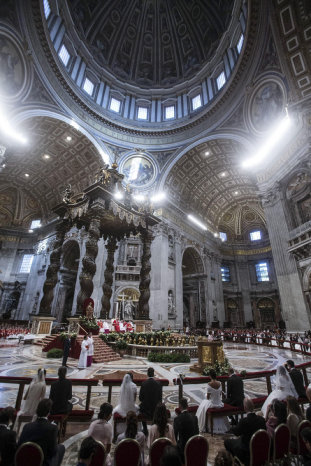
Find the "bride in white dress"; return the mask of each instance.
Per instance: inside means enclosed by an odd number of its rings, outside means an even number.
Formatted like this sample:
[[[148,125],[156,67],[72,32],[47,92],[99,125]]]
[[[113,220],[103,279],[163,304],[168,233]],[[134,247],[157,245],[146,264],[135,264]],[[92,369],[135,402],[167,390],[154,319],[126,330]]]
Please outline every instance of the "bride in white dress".
[[[121,385],[120,394],[120,401],[118,405],[113,409],[113,414],[116,413],[125,418],[128,412],[132,411],[138,414],[140,408],[135,404],[137,393],[137,388],[136,384],[132,380],[132,375],[128,372],[124,377]],[[124,432],[126,428],[126,423],[117,423],[117,434],[120,434]]]
[[[211,380],[207,385],[207,399],[202,401],[196,413],[198,419],[199,431],[204,433],[205,429],[206,413],[207,409],[212,408],[220,408],[224,406],[224,405],[221,399],[222,395],[222,387],[220,382],[216,380],[216,373],[212,368],[209,373]],[[214,433],[222,434],[226,432],[230,429],[230,425],[227,417],[216,417],[213,421],[213,429]],[[207,427],[210,429],[210,426]]]
[[[283,365],[277,367],[275,379],[275,386],[274,390],[270,393],[262,407],[261,410],[265,418],[266,417],[267,409],[271,403],[273,399],[277,399],[281,401],[284,400],[289,396],[293,396],[294,398],[298,399],[298,395],[296,391],[293,383],[286,369]]]

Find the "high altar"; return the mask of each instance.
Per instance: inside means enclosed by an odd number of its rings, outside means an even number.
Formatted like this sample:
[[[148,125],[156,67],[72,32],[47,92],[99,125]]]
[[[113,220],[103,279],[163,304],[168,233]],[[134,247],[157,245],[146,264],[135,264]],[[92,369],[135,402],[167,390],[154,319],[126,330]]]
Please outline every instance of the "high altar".
[[[213,368],[216,362],[220,363],[220,364],[224,363],[225,359],[223,349],[223,345],[222,341],[215,340],[209,341],[207,337],[199,337],[197,341],[198,349],[198,363],[197,363],[190,367],[191,372],[192,371],[201,373],[206,366]]]

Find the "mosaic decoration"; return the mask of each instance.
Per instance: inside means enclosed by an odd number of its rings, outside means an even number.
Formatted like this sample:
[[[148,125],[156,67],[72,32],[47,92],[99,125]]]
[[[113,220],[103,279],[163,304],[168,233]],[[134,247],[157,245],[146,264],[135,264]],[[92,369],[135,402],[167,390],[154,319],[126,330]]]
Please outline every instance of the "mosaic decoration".
[[[141,187],[145,187],[153,182],[155,178],[156,172],[155,166],[152,161],[148,158],[142,155],[138,155],[136,156],[132,156],[123,163],[121,167],[121,172],[124,176],[124,181],[132,186],[137,188]]]

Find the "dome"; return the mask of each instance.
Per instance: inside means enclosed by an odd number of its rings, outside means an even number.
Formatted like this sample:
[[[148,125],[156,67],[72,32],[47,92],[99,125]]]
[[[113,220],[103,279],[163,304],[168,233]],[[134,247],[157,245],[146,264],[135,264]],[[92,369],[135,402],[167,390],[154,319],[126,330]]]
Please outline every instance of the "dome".
[[[83,2],[79,0],[72,0],[69,4],[70,12],[80,38],[98,65],[122,81],[147,88],[168,87],[178,84],[193,77],[211,58],[215,53],[222,38],[229,25],[235,0],[211,0],[207,2],[202,0],[149,0],[145,1],[137,0],[112,0]]]

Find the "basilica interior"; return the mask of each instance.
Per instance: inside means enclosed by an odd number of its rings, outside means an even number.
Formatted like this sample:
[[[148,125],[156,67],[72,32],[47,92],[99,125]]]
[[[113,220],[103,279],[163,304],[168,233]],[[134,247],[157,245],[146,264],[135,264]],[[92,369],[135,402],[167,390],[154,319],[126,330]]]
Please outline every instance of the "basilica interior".
[[[217,328],[286,329],[289,333],[310,330],[311,282],[311,51],[311,4],[306,0],[101,0],[12,0],[0,2],[0,322],[33,322],[37,317],[48,318],[57,327],[82,314],[84,301],[92,298],[96,319],[148,322],[149,328],[178,331]],[[255,347],[225,343],[225,355],[238,370],[272,370],[290,357],[300,364],[309,358],[286,349]],[[47,362],[38,346],[5,345],[1,351],[0,376],[33,376],[43,364],[53,378],[60,362]],[[74,360],[69,360],[68,377],[95,377],[121,369],[146,373],[147,361],[137,358],[97,365],[80,373]],[[189,373],[189,366],[163,365],[155,365],[157,376],[168,378],[171,386],[164,389],[165,402],[172,409],[178,404],[178,394],[171,381],[181,372]],[[78,429],[68,435],[64,464],[75,465],[79,443],[87,433]],[[184,388],[189,403],[198,403],[206,396],[204,384]],[[14,404],[17,391],[6,385],[0,389],[0,404]],[[92,392],[91,408],[97,410],[107,392],[98,386]],[[259,381],[246,384],[247,395],[264,395],[266,386]],[[75,406],[85,407],[84,390],[76,388],[74,396]],[[210,465],[223,439],[213,437],[211,441]]]

